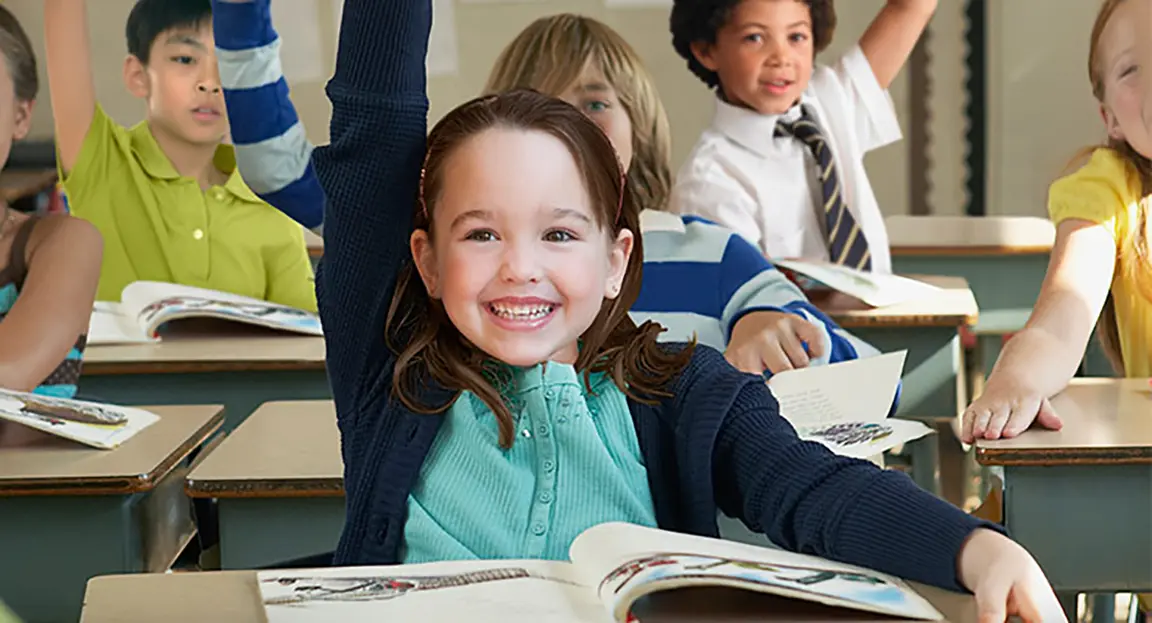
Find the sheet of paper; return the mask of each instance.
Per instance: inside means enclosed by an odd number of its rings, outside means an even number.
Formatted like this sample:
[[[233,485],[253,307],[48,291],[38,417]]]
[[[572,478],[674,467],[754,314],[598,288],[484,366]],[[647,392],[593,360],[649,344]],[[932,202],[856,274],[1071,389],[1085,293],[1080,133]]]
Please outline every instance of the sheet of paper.
[[[897,275],[864,272],[828,263],[807,262],[787,259],[772,259],[776,266],[799,273],[830,288],[855,297],[874,307],[882,307],[933,296],[941,291],[939,287]]]
[[[90,319],[87,337],[88,346],[99,345],[135,343],[146,343],[151,341],[133,321],[122,313],[118,303],[97,301],[94,306]]]
[[[825,425],[798,428],[797,432],[802,439],[818,442],[824,445],[837,454],[860,459],[868,459],[879,455],[905,443],[918,439],[932,433],[931,429],[922,422],[897,418],[888,418],[878,422],[844,422]]]
[[[820,426],[841,422],[880,422],[888,416],[898,387],[907,351],[899,351],[881,355],[849,361],[788,371],[774,375],[767,383],[779,403],[781,415],[796,427]]]
[[[277,1],[272,3],[272,15],[273,23],[281,40],[280,53],[282,68],[285,78],[290,82],[308,82],[323,79],[328,73],[325,69],[322,38],[318,18],[321,10],[319,0],[293,0],[289,2]],[[344,0],[340,0],[337,5],[342,6]]]
[[[117,447],[145,428],[159,420],[159,416],[144,410],[83,401],[63,399],[0,389],[0,418],[27,426],[31,428],[100,449],[111,449]],[[99,422],[114,422],[107,425]]]

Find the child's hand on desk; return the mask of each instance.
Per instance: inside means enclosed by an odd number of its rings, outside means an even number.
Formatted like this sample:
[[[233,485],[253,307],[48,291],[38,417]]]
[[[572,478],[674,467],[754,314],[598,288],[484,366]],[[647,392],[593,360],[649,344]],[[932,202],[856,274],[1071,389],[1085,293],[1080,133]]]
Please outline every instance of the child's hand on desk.
[[[979,623],[1004,623],[1009,616],[1017,616],[1026,623],[1058,623],[1068,622],[1050,584],[1038,564],[1024,548],[1007,537],[988,529],[977,529],[969,537],[958,555],[958,575],[961,583],[975,594]]]
[[[787,370],[808,367],[811,357],[823,356],[823,334],[820,328],[796,314],[773,311],[755,311],[745,315],[734,326],[725,355],[726,359],[740,371],[761,375],[766,370],[774,374]]]
[[[980,396],[965,411],[962,418],[961,440],[965,443],[972,443],[979,438],[989,439],[1010,438],[1020,434],[1035,422],[1046,428],[1058,430],[1062,427],[1062,421],[1053,410],[1048,399],[1022,387],[990,382]]]

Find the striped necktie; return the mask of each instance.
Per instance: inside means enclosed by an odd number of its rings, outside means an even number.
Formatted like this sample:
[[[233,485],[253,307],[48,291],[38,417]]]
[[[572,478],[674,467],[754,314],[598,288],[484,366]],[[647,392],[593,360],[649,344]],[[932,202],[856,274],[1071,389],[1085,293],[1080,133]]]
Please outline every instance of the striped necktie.
[[[801,117],[793,122],[778,121],[774,136],[781,137],[793,136],[808,146],[818,163],[830,259],[835,263],[866,271],[871,271],[871,258],[867,242],[856,220],[849,211],[843,196],[840,180],[832,153],[811,109],[804,105]]]

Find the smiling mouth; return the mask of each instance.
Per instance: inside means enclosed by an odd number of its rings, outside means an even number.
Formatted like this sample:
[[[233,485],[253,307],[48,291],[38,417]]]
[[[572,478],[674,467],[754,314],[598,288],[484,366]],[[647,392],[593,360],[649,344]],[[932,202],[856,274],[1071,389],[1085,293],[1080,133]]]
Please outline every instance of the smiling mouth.
[[[543,319],[553,312],[557,306],[552,304],[538,303],[523,305],[518,305],[492,302],[487,305],[490,312],[497,317],[512,321],[531,321]]]
[[[192,112],[195,114],[217,116],[220,114],[218,110],[212,108],[202,107],[197,107],[199,108],[194,108]]]

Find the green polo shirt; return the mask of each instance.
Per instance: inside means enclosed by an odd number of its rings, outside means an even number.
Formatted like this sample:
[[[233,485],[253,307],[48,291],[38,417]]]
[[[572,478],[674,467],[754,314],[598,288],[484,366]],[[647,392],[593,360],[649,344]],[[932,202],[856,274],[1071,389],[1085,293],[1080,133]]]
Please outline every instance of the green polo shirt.
[[[215,166],[229,177],[226,183],[202,191],[197,180],[179,175],[154,138],[146,121],[129,129],[114,123],[98,105],[74,168],[61,178],[71,213],[96,225],[104,238],[104,252],[97,300],[118,301],[124,287],[136,280],[170,282],[233,293],[313,311],[317,309],[311,265],[300,226],[256,196],[238,175],[233,146],[221,145],[215,153]]]

